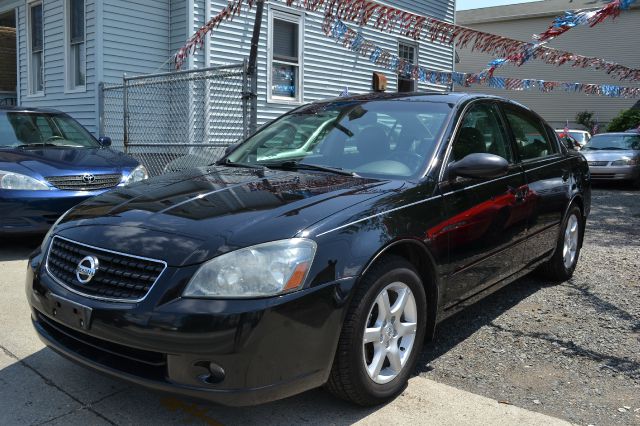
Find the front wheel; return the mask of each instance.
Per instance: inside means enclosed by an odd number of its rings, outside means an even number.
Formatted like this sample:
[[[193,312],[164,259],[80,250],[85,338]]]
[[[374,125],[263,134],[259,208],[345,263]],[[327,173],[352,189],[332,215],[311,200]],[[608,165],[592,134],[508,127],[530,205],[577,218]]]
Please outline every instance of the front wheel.
[[[540,267],[540,271],[544,277],[556,282],[565,281],[572,277],[576,267],[581,249],[583,232],[582,231],[583,222],[581,210],[577,206],[573,205],[569,210],[563,222],[556,249],[552,258]]]
[[[360,405],[369,406],[381,404],[393,398],[403,390],[414,367],[424,339],[426,323],[426,298],[422,281],[412,265],[401,257],[387,257],[377,262],[361,281],[352,301],[343,327],[329,380],[326,386],[330,392],[341,398]]]

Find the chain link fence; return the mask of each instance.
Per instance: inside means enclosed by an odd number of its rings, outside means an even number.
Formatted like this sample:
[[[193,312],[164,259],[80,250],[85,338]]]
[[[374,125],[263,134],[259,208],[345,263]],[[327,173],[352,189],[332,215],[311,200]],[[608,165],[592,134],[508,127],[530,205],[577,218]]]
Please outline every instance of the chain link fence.
[[[249,126],[249,107],[247,65],[246,61],[237,64],[177,72],[130,77],[124,76],[122,84],[116,85],[103,84],[101,92],[101,134],[112,138],[113,147],[121,150],[137,159],[146,166],[152,176],[170,171],[200,166],[212,163],[224,154],[225,148],[246,137]]]

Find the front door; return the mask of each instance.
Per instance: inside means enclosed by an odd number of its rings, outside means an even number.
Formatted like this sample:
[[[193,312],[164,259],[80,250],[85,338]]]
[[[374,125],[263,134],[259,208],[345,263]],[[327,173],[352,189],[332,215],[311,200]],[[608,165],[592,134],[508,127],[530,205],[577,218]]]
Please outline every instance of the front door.
[[[449,262],[445,269],[446,284],[443,296],[447,306],[458,304],[476,293],[521,269],[523,265],[523,254],[520,242],[525,239],[527,214],[524,195],[525,185],[524,174],[521,167],[516,161],[509,135],[498,106],[494,102],[482,101],[471,105],[467,110],[458,129],[446,164],[460,160],[471,153],[491,153],[507,159],[510,165],[507,175],[495,179],[477,180],[458,177],[451,179],[445,176],[440,183],[440,189],[443,196],[447,220],[438,226],[439,236],[448,238]]]

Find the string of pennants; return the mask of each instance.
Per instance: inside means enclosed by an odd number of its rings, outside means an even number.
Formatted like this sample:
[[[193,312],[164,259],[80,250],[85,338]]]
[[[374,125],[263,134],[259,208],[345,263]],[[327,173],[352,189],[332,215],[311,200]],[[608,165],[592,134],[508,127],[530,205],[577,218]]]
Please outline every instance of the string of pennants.
[[[371,0],[284,0],[287,5],[300,7],[310,11],[318,11],[324,7],[325,21],[323,27],[325,34],[335,20],[352,22],[360,26],[369,24],[381,31],[397,31],[401,34],[419,40],[428,39],[432,42],[438,42],[456,46],[460,48],[468,47],[474,50],[502,57],[489,64],[489,69],[484,71],[492,79],[495,69],[508,63],[519,66],[532,59],[555,65],[571,64],[575,67],[599,69],[622,80],[640,81],[640,69],[635,69],[598,58],[579,55],[546,47],[543,38],[552,36],[546,32],[538,36],[538,43],[525,42],[475,30],[450,23],[400,10]],[[244,4],[251,10],[257,0],[231,0],[226,7],[199,29],[175,55],[175,64],[177,69],[181,68],[185,60],[204,44],[206,35],[226,20],[231,20],[241,13]],[[586,22],[592,26],[604,21],[609,16],[617,17],[620,11],[628,9],[636,0],[615,0],[598,10],[585,14],[581,12],[575,13],[575,24]],[[556,31],[554,38],[568,30]],[[557,17],[553,25],[562,25]]]
[[[588,26],[593,27],[610,17],[617,18],[622,11],[630,9],[631,5],[637,0],[615,0],[596,10],[589,10],[567,11],[561,16],[556,18],[548,29],[544,32],[533,37],[535,39],[541,42],[545,42],[557,37],[573,28],[580,26]]]
[[[362,56],[367,57],[370,62],[395,72],[422,82],[448,86],[454,83],[463,87],[469,87],[473,85],[484,85],[495,88],[520,91],[537,89],[546,93],[559,90],[571,92],[613,97],[635,98],[640,97],[640,87],[635,88],[610,85],[547,81],[534,79],[522,79],[499,77],[494,76],[488,72],[474,73],[447,72],[430,70],[405,60],[377,46],[372,42],[363,37],[362,34],[350,28],[339,19],[334,19],[330,26],[325,28],[326,34],[347,48]]]
[[[636,0],[614,0],[597,10],[589,10],[567,11],[561,16],[557,17],[546,31],[532,37],[537,42],[528,44],[522,51],[514,53],[504,58],[499,58],[489,63],[488,72],[493,75],[494,70],[507,64],[513,64],[520,66],[536,56],[536,52],[545,52],[544,46],[553,39],[578,26],[595,26],[610,17],[616,18],[624,10],[628,10]],[[610,74],[617,74],[621,80],[628,78],[632,80],[638,80],[637,75],[630,69],[618,68],[616,64],[604,61],[592,60],[596,58],[589,58],[586,62],[598,69],[604,69]],[[562,65],[564,60],[575,61],[578,55],[566,56],[555,59],[557,65]]]

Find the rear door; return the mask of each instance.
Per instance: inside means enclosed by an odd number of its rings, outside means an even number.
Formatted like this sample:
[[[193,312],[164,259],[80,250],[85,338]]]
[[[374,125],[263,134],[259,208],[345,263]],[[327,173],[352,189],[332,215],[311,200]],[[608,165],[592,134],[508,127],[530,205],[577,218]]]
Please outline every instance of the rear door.
[[[499,178],[479,180],[457,177],[453,179],[443,176],[439,185],[443,198],[447,218],[432,231],[432,236],[440,239],[447,238],[449,250],[449,261],[445,269],[447,283],[443,294],[446,305],[454,305],[521,269],[523,256],[522,247],[518,244],[525,239],[527,215],[523,213],[524,174],[516,159],[505,122],[496,103],[492,101],[477,101],[469,106],[462,117],[445,164],[460,160],[467,155],[480,152],[497,154],[510,162],[508,174]]]
[[[524,170],[526,185],[525,202],[528,207],[526,255],[528,261],[533,262],[545,255],[555,248],[561,220],[570,198],[570,164],[568,158],[560,148],[557,138],[552,136],[548,127],[538,116],[523,108],[510,104],[504,103],[502,107],[515,141],[515,149]]]

